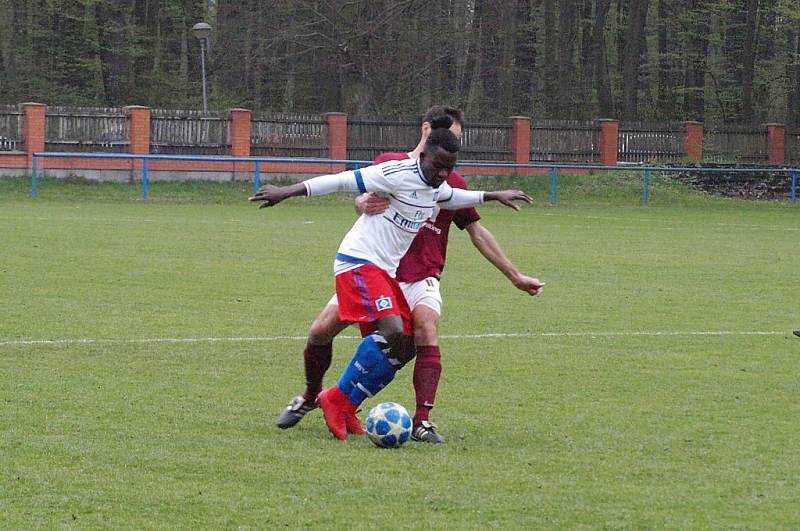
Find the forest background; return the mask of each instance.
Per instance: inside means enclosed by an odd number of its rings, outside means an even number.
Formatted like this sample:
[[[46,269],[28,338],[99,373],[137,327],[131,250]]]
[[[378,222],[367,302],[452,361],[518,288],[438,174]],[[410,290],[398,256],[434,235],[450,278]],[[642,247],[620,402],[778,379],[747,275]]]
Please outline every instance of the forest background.
[[[201,107],[200,47],[190,28],[202,20],[213,26],[208,57],[209,106],[213,111],[242,107],[258,112],[316,113],[338,111],[358,116],[411,117],[433,103],[446,102],[464,109],[469,120],[492,121],[518,114],[540,119],[577,119],[610,118],[646,121],[692,120],[743,125],[776,122],[800,126],[800,0],[299,0],[295,1],[135,0],[0,0],[0,104],[33,101],[54,105],[117,107],[135,104],[159,108],[190,109]]]

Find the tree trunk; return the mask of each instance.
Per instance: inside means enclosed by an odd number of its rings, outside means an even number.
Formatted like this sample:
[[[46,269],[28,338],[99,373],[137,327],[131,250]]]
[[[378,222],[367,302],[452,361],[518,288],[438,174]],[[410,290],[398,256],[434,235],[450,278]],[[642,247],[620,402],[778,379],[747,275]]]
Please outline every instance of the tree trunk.
[[[501,63],[502,59],[503,41],[507,36],[503,27],[501,16],[505,2],[499,2],[495,0],[475,0],[475,13],[477,25],[480,29],[480,66],[482,91],[480,99],[479,112],[497,118],[503,111],[504,102],[501,101],[501,90],[502,78],[505,73]]]
[[[593,6],[594,2],[591,0],[581,0],[582,4],[580,8],[580,35],[579,62],[578,67],[579,77],[578,88],[579,94],[587,96],[578,99],[579,105],[576,110],[578,118],[585,119],[591,111],[590,109],[593,103],[589,96],[592,92],[594,73],[594,68],[592,47],[593,23]]]
[[[671,58],[673,53],[670,44],[670,35],[669,28],[672,27],[671,21],[673,12],[669,0],[658,0],[658,9],[657,40],[658,70],[657,107],[657,115],[665,118],[674,119],[676,115],[676,100],[674,62]]]
[[[513,92],[512,113],[531,117],[534,113],[534,98],[536,91],[536,29],[531,20],[531,0],[516,0],[516,17],[518,21],[514,62]]]
[[[755,60],[756,24],[759,0],[746,0],[746,19],[744,40],[742,50],[742,122],[749,124],[754,123],[753,96],[753,87]]]
[[[611,118],[615,117],[612,92],[609,79],[607,49],[605,32],[608,12],[611,5],[611,0],[596,0],[595,15],[592,38],[595,87],[597,95],[599,118]]]
[[[98,26],[96,18],[96,11],[95,0],[84,0],[84,26],[83,37],[87,53],[91,59],[88,63],[91,71],[91,86],[90,91],[93,95],[94,102],[99,105],[103,105],[106,100],[106,93],[102,75],[102,61],[99,53],[100,49]]]
[[[480,114],[480,109],[482,98],[482,77],[483,79],[481,59],[482,54],[478,53],[473,54],[474,59],[470,63],[471,72],[468,77],[470,81],[465,104],[464,106],[468,116],[476,116]],[[473,29],[477,44],[481,42],[481,27],[477,23]]]
[[[12,48],[12,44],[15,31],[15,8],[13,4],[9,2],[3,2],[0,6],[0,58],[2,61],[2,70],[0,70],[0,81],[2,81],[2,91],[8,91],[14,88],[12,84],[16,77],[13,65],[14,51]]]
[[[684,114],[688,120],[705,121],[705,78],[710,29],[708,19],[709,14],[706,9],[706,0],[690,0],[689,13],[691,22],[689,31],[684,83]]]
[[[787,47],[790,52],[789,55],[790,59],[787,63],[787,78],[789,81],[789,89],[787,99],[787,107],[786,111],[787,123],[793,126],[800,126],[800,30],[793,28],[787,31]]]
[[[501,110],[502,118],[514,114],[514,79],[516,74],[514,62],[515,58],[515,51],[518,45],[518,27],[525,24],[525,19],[518,19],[516,9],[517,0],[503,0],[499,20],[501,26],[499,30],[500,48],[500,73],[498,97],[498,104],[497,108]]]
[[[631,4],[625,34],[625,41],[623,51],[622,76],[622,119],[627,120],[636,120],[638,112],[639,73],[644,39],[644,29],[650,0],[640,0]]]
[[[282,100],[282,111],[285,113],[291,112],[295,107],[296,79],[296,61],[291,60],[285,62],[287,71]],[[298,32],[296,16],[296,12],[293,8],[288,18],[287,27],[289,31],[288,40],[286,44],[286,52],[290,58],[294,57],[297,52],[297,44],[296,35]]]
[[[544,25],[545,31],[544,56],[544,96],[543,101],[544,107],[543,112],[544,116],[549,118],[557,116],[557,98],[558,66],[556,54],[557,46],[557,33],[556,0],[544,0]]]
[[[560,118],[574,118],[574,109],[576,102],[575,64],[574,60],[577,29],[577,11],[576,0],[562,0],[559,13],[558,64],[558,75],[557,80],[559,91],[559,96],[557,100],[557,110]]]

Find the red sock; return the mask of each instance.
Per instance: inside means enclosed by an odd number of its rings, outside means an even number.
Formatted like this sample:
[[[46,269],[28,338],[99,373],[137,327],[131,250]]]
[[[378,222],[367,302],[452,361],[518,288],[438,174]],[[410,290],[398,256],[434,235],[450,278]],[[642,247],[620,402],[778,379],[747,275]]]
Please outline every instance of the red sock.
[[[413,383],[416,395],[416,409],[412,423],[416,424],[428,419],[430,410],[433,406],[442,368],[440,351],[438,346],[418,346],[416,349],[416,357],[413,375]]]
[[[322,388],[322,383],[324,374],[330,366],[332,361],[332,343],[321,345],[315,345],[307,343],[304,353],[304,361],[306,381],[306,389],[303,396],[307,400],[315,400]]]

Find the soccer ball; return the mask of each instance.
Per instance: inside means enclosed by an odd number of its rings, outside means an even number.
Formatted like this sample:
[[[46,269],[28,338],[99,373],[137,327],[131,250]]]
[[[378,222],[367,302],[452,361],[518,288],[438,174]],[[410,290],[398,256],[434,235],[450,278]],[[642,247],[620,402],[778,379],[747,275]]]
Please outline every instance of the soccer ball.
[[[408,412],[402,405],[392,402],[385,402],[377,405],[370,410],[366,422],[366,429],[369,439],[376,445],[383,448],[398,448],[409,438],[412,428],[412,420]]]

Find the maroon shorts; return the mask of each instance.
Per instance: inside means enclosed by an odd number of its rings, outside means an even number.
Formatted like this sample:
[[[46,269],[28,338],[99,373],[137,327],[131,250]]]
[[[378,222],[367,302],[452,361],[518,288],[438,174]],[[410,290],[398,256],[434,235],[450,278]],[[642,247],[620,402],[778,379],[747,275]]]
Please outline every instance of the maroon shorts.
[[[387,315],[400,315],[403,320],[404,335],[413,335],[413,327],[410,309],[398,282],[377,266],[367,264],[335,276],[339,313],[339,318],[343,321],[355,322],[360,324],[362,335],[370,333],[376,329],[375,322],[380,318]]]

